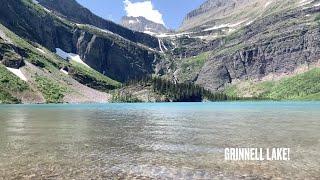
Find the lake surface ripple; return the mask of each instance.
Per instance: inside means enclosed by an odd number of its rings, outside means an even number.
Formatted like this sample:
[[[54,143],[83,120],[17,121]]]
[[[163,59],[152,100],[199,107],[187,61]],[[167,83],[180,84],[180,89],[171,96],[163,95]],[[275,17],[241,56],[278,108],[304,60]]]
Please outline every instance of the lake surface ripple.
[[[162,179],[264,179],[281,178],[304,179],[320,179],[320,102],[227,102],[225,103],[196,103],[122,104],[68,105],[0,105],[0,179],[107,179],[111,178]],[[224,148],[230,147],[259,147],[263,148],[282,147],[291,148],[291,161],[224,161]]]

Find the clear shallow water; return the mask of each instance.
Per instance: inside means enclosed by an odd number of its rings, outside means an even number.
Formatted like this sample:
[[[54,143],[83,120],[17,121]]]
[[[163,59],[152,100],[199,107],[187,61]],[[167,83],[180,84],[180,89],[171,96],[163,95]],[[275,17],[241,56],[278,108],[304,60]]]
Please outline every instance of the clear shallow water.
[[[228,179],[273,178],[277,177],[297,179],[320,179],[320,102],[240,102],[236,103],[216,103],[130,104],[76,105],[0,105],[0,179],[24,178],[43,179],[66,179],[147,178],[165,179],[169,178],[194,179],[203,179],[224,178]],[[224,150],[228,147],[291,147],[291,161],[235,162],[224,161]]]

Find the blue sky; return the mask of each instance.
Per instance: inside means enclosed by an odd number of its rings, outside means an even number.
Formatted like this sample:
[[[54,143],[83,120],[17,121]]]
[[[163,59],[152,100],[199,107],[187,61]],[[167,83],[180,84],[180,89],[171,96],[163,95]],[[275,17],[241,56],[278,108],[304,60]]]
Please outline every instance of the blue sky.
[[[144,15],[147,19],[155,21],[159,23],[163,23],[169,28],[173,29],[177,29],[180,25],[183,19],[187,13],[201,5],[205,0],[144,0],[77,0],[80,4],[89,9],[96,14],[102,17],[113,21],[119,24],[121,17],[128,14],[134,16]]]

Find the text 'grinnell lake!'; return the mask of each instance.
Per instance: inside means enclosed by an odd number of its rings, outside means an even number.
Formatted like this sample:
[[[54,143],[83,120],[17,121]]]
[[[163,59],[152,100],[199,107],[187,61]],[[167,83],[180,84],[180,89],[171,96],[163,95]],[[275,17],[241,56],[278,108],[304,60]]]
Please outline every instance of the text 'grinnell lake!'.
[[[265,161],[263,160],[272,161],[289,161],[290,159],[290,148],[225,148],[225,152],[224,154],[225,160],[230,161]]]

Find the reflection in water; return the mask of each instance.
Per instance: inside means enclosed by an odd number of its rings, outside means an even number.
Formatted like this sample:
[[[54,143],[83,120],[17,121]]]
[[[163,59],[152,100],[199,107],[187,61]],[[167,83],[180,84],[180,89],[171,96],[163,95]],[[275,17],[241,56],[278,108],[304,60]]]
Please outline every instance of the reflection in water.
[[[305,179],[319,179],[320,156],[318,152],[320,148],[320,114],[320,103],[220,103],[142,104],[76,105],[58,105],[0,106],[0,178],[36,178],[91,179],[116,177],[121,178],[183,178],[210,179],[216,177],[231,179],[244,178],[272,178],[276,177]],[[292,152],[292,161],[236,162],[230,162],[224,161],[224,151],[225,147],[290,147]]]

